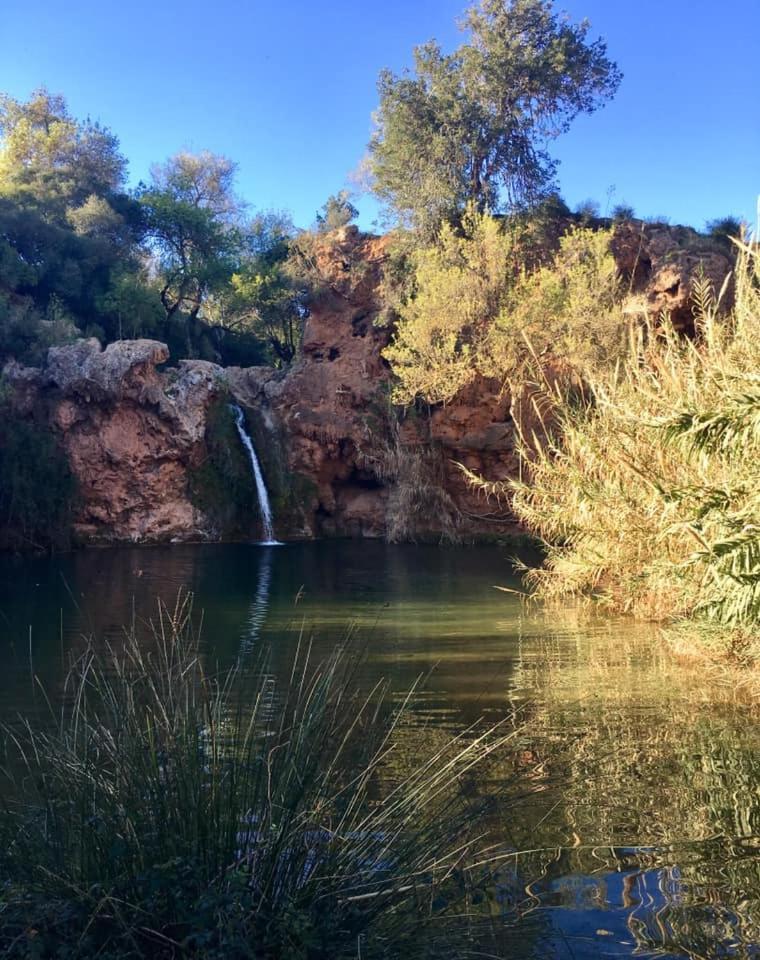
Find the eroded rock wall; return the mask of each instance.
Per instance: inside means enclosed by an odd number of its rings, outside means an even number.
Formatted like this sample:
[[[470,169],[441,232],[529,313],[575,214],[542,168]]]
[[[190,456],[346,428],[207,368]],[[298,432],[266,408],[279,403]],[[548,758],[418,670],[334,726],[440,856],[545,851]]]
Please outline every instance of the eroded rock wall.
[[[519,532],[505,505],[474,492],[462,468],[496,481],[517,475],[514,417],[531,406],[529,397],[510,398],[500,382],[476,380],[444,407],[397,410],[391,406],[391,372],[382,355],[391,333],[378,323],[379,288],[389,240],[362,234],[350,226],[330,236],[317,250],[317,268],[323,284],[306,325],[301,356],[286,372],[265,368],[222,368],[204,361],[185,361],[166,369],[167,346],[150,340],[123,341],[102,349],[95,339],[51,349],[44,369],[34,370],[9,364],[4,373],[18,415],[41,414],[64,448],[79,487],[74,534],[85,542],[214,539],[226,535],[211,501],[233,497],[222,476],[199,499],[194,480],[209,463],[221,440],[211,438],[217,412],[231,397],[244,407],[270,490],[278,537],[348,536],[413,539],[501,537]],[[632,311],[669,311],[681,327],[688,327],[692,315],[691,298],[697,279],[704,274],[718,289],[730,268],[729,256],[716,248],[702,249],[694,231],[633,223],[618,227],[613,248],[621,270],[630,283]],[[251,516],[236,528],[241,535],[256,535],[255,501],[248,499],[245,509]],[[222,444],[237,443],[232,430]]]
[[[213,536],[209,520],[193,505],[188,472],[203,460],[207,410],[224,383],[221,368],[202,361],[180,362],[179,367],[161,372],[159,368],[168,358],[167,346],[150,340],[121,341],[102,349],[97,339],[90,339],[51,349],[44,369],[30,370],[13,365],[5,369],[5,378],[15,390],[15,408],[19,417],[40,408],[66,454],[77,482],[78,492],[73,534],[76,540],[90,542],[129,541],[147,542]]]

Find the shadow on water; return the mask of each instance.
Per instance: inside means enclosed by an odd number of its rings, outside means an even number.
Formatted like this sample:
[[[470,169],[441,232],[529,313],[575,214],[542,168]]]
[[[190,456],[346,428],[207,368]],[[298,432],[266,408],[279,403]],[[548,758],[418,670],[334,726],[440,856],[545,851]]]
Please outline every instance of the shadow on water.
[[[473,789],[485,791],[516,776],[521,801],[494,814],[502,843],[494,885],[493,914],[520,918],[509,932],[511,956],[561,958],[631,957],[760,958],[760,738],[755,715],[717,678],[674,661],[663,649],[657,629],[610,621],[585,622],[571,610],[548,613],[523,608],[517,598],[494,589],[494,584],[517,586],[505,551],[492,547],[464,550],[376,543],[338,542],[290,545],[275,550],[252,545],[179,546],[86,551],[50,560],[0,561],[0,628],[5,659],[0,684],[0,715],[33,711],[30,676],[33,672],[53,693],[60,688],[68,656],[83,646],[82,635],[118,642],[125,624],[155,618],[159,599],[171,606],[181,588],[193,591],[209,663],[225,667],[253,662],[266,644],[273,673],[286,670],[300,636],[312,637],[315,657],[328,652],[352,626],[368,653],[357,678],[366,689],[385,676],[398,700],[420,675],[430,675],[404,721],[400,763],[411,765],[454,729],[514,712],[521,726],[512,747]]]

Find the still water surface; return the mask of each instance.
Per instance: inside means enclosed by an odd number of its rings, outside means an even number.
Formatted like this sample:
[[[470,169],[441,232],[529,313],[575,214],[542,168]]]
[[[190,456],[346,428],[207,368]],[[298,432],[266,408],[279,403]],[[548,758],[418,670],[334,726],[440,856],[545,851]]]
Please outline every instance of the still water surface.
[[[402,728],[410,751],[425,749],[437,737],[480,719],[515,715],[519,730],[502,770],[520,795],[499,822],[505,842],[526,853],[509,869],[509,907],[519,913],[512,956],[558,958],[634,957],[760,958],[760,730],[756,716],[721,678],[675,660],[665,652],[656,628],[609,620],[590,623],[571,609],[541,613],[494,586],[517,586],[507,552],[496,548],[445,549],[360,542],[331,542],[267,548],[247,545],[198,545],[84,551],[55,559],[0,561],[1,717],[34,710],[30,678],[34,673],[53,694],[61,686],[68,656],[88,637],[118,639],[126,622],[156,616],[158,598],[172,605],[180,588],[193,591],[208,655],[223,666],[245,661],[266,643],[284,671],[304,630],[325,653],[352,627],[367,653],[359,680],[368,686],[384,676],[399,697],[422,675],[429,675]]]

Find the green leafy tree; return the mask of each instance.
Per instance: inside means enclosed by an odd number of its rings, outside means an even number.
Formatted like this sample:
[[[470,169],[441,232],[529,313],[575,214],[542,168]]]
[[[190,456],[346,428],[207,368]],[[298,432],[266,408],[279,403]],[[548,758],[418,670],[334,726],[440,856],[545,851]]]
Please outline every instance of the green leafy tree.
[[[415,49],[415,69],[399,76],[385,69],[378,80],[380,101],[376,128],[369,146],[369,163],[376,193],[401,221],[433,232],[442,219],[457,217],[470,201],[480,211],[520,206],[551,188],[555,166],[542,144],[564,132],[579,113],[590,113],[615,93],[622,74],[608,58],[603,40],[588,40],[589,23],[573,24],[555,14],[550,0],[483,0],[468,11],[462,23],[469,39],[449,55],[433,40]]]
[[[343,227],[351,223],[358,215],[359,211],[350,200],[348,191],[342,190],[336,194],[330,196],[316,217],[318,232],[325,233]]]
[[[119,151],[117,138],[106,128],[90,120],[80,122],[71,117],[64,98],[41,88],[33,93],[28,102],[22,102],[0,94],[0,195],[13,197],[39,207],[49,219],[65,220],[69,211],[86,203],[91,196],[104,198],[123,192],[126,174],[126,161]]]
[[[294,358],[300,345],[303,323],[306,313],[306,290],[289,267],[295,230],[289,217],[274,212],[258,214],[245,229],[245,250],[227,288],[217,297],[215,315],[218,323],[228,330],[251,333],[264,341],[272,359],[277,363],[288,363]]]
[[[0,352],[26,359],[39,359],[41,347],[65,329],[67,337],[73,325],[108,340],[119,335],[120,319],[109,310],[113,285],[128,273],[136,273],[140,267],[139,242],[143,233],[139,207],[125,192],[126,161],[119,151],[117,138],[105,128],[89,120],[80,123],[71,116],[63,98],[40,89],[26,103],[0,95],[0,295],[4,300]],[[123,304],[123,312],[132,312],[129,304]]]
[[[202,317],[204,308],[209,299],[228,284],[237,268],[243,245],[240,221],[243,207],[233,191],[235,167],[227,158],[204,152],[197,155],[181,153],[153,169],[151,185],[139,188],[138,195],[145,213],[148,234],[160,280],[160,298],[169,320],[179,313],[186,315],[190,323]]]

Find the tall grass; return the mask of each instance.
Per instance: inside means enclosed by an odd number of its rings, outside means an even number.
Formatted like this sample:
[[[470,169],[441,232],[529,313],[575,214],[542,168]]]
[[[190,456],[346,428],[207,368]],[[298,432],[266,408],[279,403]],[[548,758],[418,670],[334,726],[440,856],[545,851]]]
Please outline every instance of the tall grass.
[[[281,684],[261,666],[249,677],[233,672],[217,678],[206,673],[186,602],[161,616],[149,641],[130,631],[122,648],[88,649],[70,670],[61,713],[47,731],[30,722],[6,730],[0,860],[5,884],[0,900],[0,947],[8,957],[324,958],[456,955],[457,939],[471,936],[470,906],[475,887],[468,865],[483,824],[475,796],[468,797],[467,774],[498,751],[510,735],[499,727],[465,732],[406,765],[398,754],[396,732],[406,704],[390,709],[380,688],[359,696],[353,676],[355,658],[343,651],[316,665],[306,644],[295,655],[289,679]]]
[[[735,307],[730,318],[719,317],[719,297],[703,282],[695,290],[696,341],[679,338],[664,319],[642,332],[626,364],[592,379],[585,399],[555,395],[553,438],[538,444],[523,438],[531,450],[526,479],[512,486],[514,511],[548,546],[544,568],[529,572],[528,579],[542,596],[587,595],[616,610],[654,619],[705,623],[702,641],[753,661],[760,656],[760,257],[756,246],[741,244],[735,272]]]

